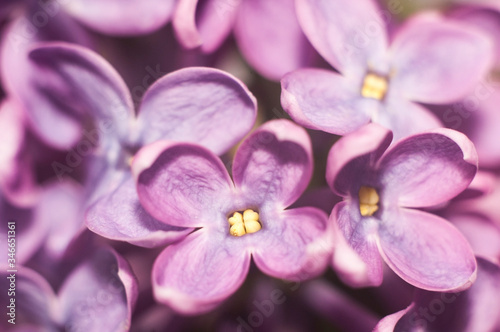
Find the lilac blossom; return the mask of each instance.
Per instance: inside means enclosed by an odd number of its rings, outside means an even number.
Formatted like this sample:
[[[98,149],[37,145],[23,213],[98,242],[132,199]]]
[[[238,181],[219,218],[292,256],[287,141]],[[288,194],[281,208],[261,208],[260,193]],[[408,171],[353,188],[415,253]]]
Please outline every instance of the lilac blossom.
[[[439,104],[457,101],[466,96],[489,70],[492,60],[492,44],[490,39],[470,27],[445,18],[437,14],[424,13],[409,20],[389,37],[384,19],[377,10],[376,4],[371,0],[351,2],[340,1],[298,0],[296,4],[299,21],[306,35],[316,49],[339,73],[321,69],[301,69],[288,74],[282,80],[282,105],[295,121],[307,127],[341,135],[351,132],[371,121],[378,123],[392,130],[396,139],[413,133],[441,126],[440,121],[428,110],[418,103]]]
[[[469,287],[475,278],[476,264],[472,250],[463,236],[451,223],[440,217],[418,209],[436,206],[449,200],[467,188],[477,171],[477,155],[471,142],[461,133],[447,129],[440,129],[408,137],[397,142],[385,152],[392,140],[391,132],[376,124],[370,124],[355,132],[342,138],[333,146],[328,157],[326,179],[333,192],[344,197],[344,201],[335,205],[330,218],[336,229],[337,246],[333,258],[333,265],[340,277],[349,284],[355,286],[381,285],[383,261],[406,282],[420,288],[438,291],[460,290]]]
[[[79,142],[83,155],[96,146],[89,164],[90,173],[87,185],[90,191],[89,206],[86,216],[87,226],[93,231],[108,238],[125,241],[148,247],[166,244],[186,234],[189,230],[164,224],[151,217],[141,206],[138,200],[130,167],[130,162],[136,151],[143,146],[162,139],[199,143],[217,153],[222,154],[242,138],[252,128],[256,111],[255,99],[242,83],[230,75],[215,69],[193,67],[179,70],[161,78],[148,89],[136,114],[129,91],[116,71],[100,56],[85,48],[61,43],[43,45],[31,52],[30,56],[38,73],[44,73],[43,82],[46,89],[38,98],[39,107],[59,108],[69,113],[74,108],[86,109],[93,114],[96,121],[95,128],[85,134],[87,140]],[[60,175],[71,171],[67,165],[57,165]]]
[[[134,159],[132,167],[137,183],[138,195],[143,206],[151,215],[166,223],[181,227],[198,228],[182,240],[167,247],[158,257],[153,268],[153,289],[156,299],[182,313],[197,314],[211,310],[237,290],[243,282],[248,272],[252,258],[261,271],[273,277],[295,280],[303,280],[317,275],[324,270],[331,254],[331,235],[325,213],[317,208],[309,207],[285,209],[301,195],[309,182],[312,171],[312,159],[310,141],[304,130],[287,120],[275,120],[266,123],[246,139],[237,150],[232,167],[233,182],[219,158],[204,148],[192,144],[163,141],[144,147]]]

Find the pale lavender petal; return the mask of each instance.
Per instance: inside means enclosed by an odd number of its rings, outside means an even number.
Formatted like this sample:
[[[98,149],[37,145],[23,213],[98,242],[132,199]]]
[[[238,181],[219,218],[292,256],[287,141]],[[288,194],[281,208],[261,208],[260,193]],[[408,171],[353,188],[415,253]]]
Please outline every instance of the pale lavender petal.
[[[168,139],[196,143],[203,145],[218,154],[222,154],[245,136],[253,126],[256,115],[256,100],[243,83],[231,75],[216,69],[200,68],[182,69],[167,75],[157,81],[145,94],[138,116],[138,128],[141,144],[148,144],[160,139]]]
[[[95,203],[88,208],[85,218],[86,224],[90,230],[100,235],[113,240],[125,241],[139,246],[150,247],[164,246],[183,237],[193,230],[168,225],[155,219],[148,214],[141,205],[138,198],[134,180],[131,173],[125,172],[122,177],[121,181],[107,194],[102,197]]]
[[[110,249],[100,249],[92,254],[89,258],[77,267],[66,279],[58,293],[60,304],[61,315],[65,328],[69,330],[76,327],[90,331],[99,330],[111,331],[126,330],[130,329],[132,309],[138,294],[138,286],[129,266],[120,256]]]
[[[357,204],[344,201],[335,206],[330,217],[330,222],[334,224],[335,238],[335,246],[332,264],[334,269],[343,282],[353,287],[380,286],[383,278],[383,266],[382,261],[377,244],[377,227],[378,221],[373,218],[361,218]]]
[[[149,33],[155,31],[168,22],[173,12],[176,0],[128,0],[124,1],[116,0],[72,0],[63,2],[63,9],[67,11],[74,17],[84,24],[102,33],[113,35],[136,35]],[[59,7],[59,2],[54,2],[51,9],[56,15]]]
[[[369,122],[372,116],[380,107],[380,103],[374,99],[361,97],[361,82],[343,77],[333,71],[318,69],[299,69],[284,76],[281,82],[282,89],[281,98],[281,103],[283,107],[297,123],[309,128],[321,130],[331,133],[341,135],[351,132]]]
[[[407,308],[385,317],[381,320],[379,322],[375,327],[372,332],[398,332],[395,329],[396,324],[398,324],[399,320],[414,307],[413,303],[408,307]]]
[[[186,143],[175,143],[167,141],[160,141],[142,148],[135,157],[132,166],[134,176],[136,180],[139,199],[142,205],[154,218],[171,225],[182,227],[198,227],[212,225],[218,221],[217,208],[226,204],[232,192],[233,186],[226,169],[219,158],[203,147]]]
[[[236,185],[243,192],[249,203],[259,205],[270,204],[284,209],[300,197],[308,185],[311,178],[313,165],[311,141],[305,130],[287,119],[268,121],[258,129],[241,144],[236,153],[233,165],[233,178]]]
[[[384,188],[382,200],[389,204],[396,203],[401,206],[412,207],[423,207],[436,205],[446,201],[456,196],[468,187],[477,172],[477,155],[471,141],[464,135],[456,131],[448,129],[437,129],[431,132],[415,135],[401,140],[391,147],[380,161],[379,166],[381,183]]]
[[[472,249],[461,233],[450,223],[439,217],[423,211],[400,208],[392,208],[384,211],[381,217],[383,222],[379,223],[378,232],[378,244],[385,261],[397,275],[409,283],[419,288],[436,291],[443,291],[462,290],[468,288],[474,281],[476,277],[476,262]]]
[[[393,133],[377,124],[368,124],[355,132],[345,136],[334,144],[329,153],[327,161],[326,180],[332,191],[341,196],[348,196],[351,192],[353,188],[358,188],[357,183],[361,185],[361,179],[360,174],[368,175],[370,167],[373,167],[380,157],[391,143]]]
[[[308,65],[313,57],[313,50],[302,31],[297,19],[293,0],[278,0],[272,1],[258,0],[242,1],[235,24],[235,37],[240,50],[247,61],[263,76],[273,80],[280,80],[285,73]]]
[[[338,0],[323,1],[317,0],[297,0],[296,4],[297,16],[304,32],[318,52],[336,69],[345,74],[349,71],[361,72],[369,65],[377,66],[384,57],[387,46],[387,38],[386,25],[378,10],[376,2],[371,0],[360,0],[355,2]]]
[[[492,43],[487,37],[472,30],[468,27],[433,15],[427,19],[418,17],[414,21],[403,26],[396,36],[391,48],[392,52],[394,74],[391,80],[391,86],[395,86],[404,97],[410,100],[429,103],[447,103],[460,100],[472,91],[481,78],[485,75],[492,65]]]
[[[228,246],[222,241],[210,238],[213,234],[203,228],[188,236],[183,240],[166,248],[158,257],[153,268],[153,290],[156,300],[168,305],[180,313],[189,314],[199,314],[204,313],[214,308],[238,289],[246,277],[250,264],[250,255],[247,251],[235,250]]]
[[[317,276],[324,271],[328,264],[333,250],[333,242],[332,233],[327,220],[327,215],[321,210],[310,207],[304,207],[284,211],[279,215],[274,216],[273,223],[261,231],[270,233],[253,252],[252,256],[259,269],[269,275],[279,278],[298,281],[307,279]],[[271,219],[266,213],[261,213],[262,220]]]

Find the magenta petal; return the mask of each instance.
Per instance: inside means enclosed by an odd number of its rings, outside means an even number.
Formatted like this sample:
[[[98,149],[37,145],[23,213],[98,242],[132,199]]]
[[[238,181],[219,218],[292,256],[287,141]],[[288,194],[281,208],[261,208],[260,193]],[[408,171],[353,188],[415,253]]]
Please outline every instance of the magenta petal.
[[[337,204],[334,208],[330,217],[330,222],[334,223],[335,237],[335,246],[332,264],[335,271],[344,282],[353,287],[379,286],[382,282],[383,278],[383,267],[382,260],[377,245],[377,237],[376,233],[377,221],[374,219],[361,218],[356,206],[351,206],[351,203],[345,201]]]
[[[176,1],[172,0],[127,0],[126,2],[118,0],[72,0],[64,3],[64,9],[68,11],[71,15],[86,25],[100,32],[112,35],[134,35],[150,33],[158,29],[166,23],[171,17]],[[52,6],[59,6],[57,2]]]
[[[253,258],[257,266],[265,273],[274,277],[292,280],[305,280],[318,275],[327,267],[333,247],[332,233],[328,226],[327,217],[323,211],[310,207],[305,207],[283,211],[274,224],[265,230],[271,233],[253,253]]]
[[[218,154],[222,154],[239,141],[249,132],[254,123],[256,115],[256,100],[243,83],[231,75],[216,69],[200,68],[184,68],[161,78],[145,93],[138,116],[138,127],[141,143],[148,144],[160,139],[168,139],[201,144]]]
[[[361,179],[360,174],[368,175],[368,169],[374,165],[390,144],[392,140],[392,132],[377,124],[369,124],[362,127],[357,131],[345,136],[334,144],[329,153],[327,161],[326,180],[332,191],[341,196],[348,196],[352,188],[357,186],[352,184],[359,183]]]
[[[242,143],[236,153],[233,165],[233,178],[235,183],[244,193],[253,204],[263,204],[278,203],[282,209],[293,203],[303,192],[309,183],[312,173],[312,151],[310,138],[305,130],[288,120],[273,120],[264,124]]]
[[[361,97],[360,92],[359,82],[348,79],[332,71],[320,69],[299,69],[284,76],[281,82],[282,89],[281,98],[281,103],[283,107],[297,123],[309,128],[322,130],[331,133],[341,135],[351,132],[369,122],[372,115],[380,106],[377,100]]]
[[[441,218],[426,212],[402,208],[385,211],[383,215],[384,222],[380,223],[378,232],[380,249],[385,261],[402,279],[419,288],[436,291],[444,291],[461,290],[469,287],[476,278],[476,262],[473,252],[465,238],[452,224]]]
[[[404,139],[393,145],[382,158],[379,165],[380,178],[384,188],[384,201],[389,202],[397,202],[398,205],[408,207],[423,207],[437,205],[454,197],[467,188],[476,174],[477,168],[477,154],[471,141],[464,135],[456,131],[448,129],[437,129],[432,132],[415,135]]]
[[[180,313],[189,314],[201,314],[214,308],[238,289],[246,277],[250,264],[250,254],[245,251],[234,251],[229,247],[225,246],[223,242],[210,238],[212,234],[202,229],[191,234],[181,241],[166,248],[158,257],[153,268],[153,289],[155,297],[159,302],[167,304]]]
[[[176,143],[165,141],[159,141],[141,149],[135,157],[132,167],[137,183],[137,190],[140,201],[145,210],[157,219],[171,225],[182,227],[198,227],[217,224],[219,216],[216,208],[226,205],[232,191],[232,182],[221,160],[203,147],[185,143]]]
[[[101,249],[71,272],[58,292],[61,314],[65,327],[69,329],[76,326],[89,331],[99,330],[108,331],[126,330],[130,328],[132,311],[138,292],[138,286],[129,265],[114,251],[106,249]]]
[[[139,201],[133,177],[130,173],[125,173],[122,180],[114,190],[102,197],[87,210],[86,219],[86,224],[90,230],[100,235],[110,239],[129,242],[139,246],[150,247],[156,247],[168,244],[183,237],[192,230],[168,225],[155,219],[148,214],[141,205]]]
[[[369,63],[376,63],[384,56],[387,46],[387,37],[385,21],[381,18],[375,1],[369,0],[348,1],[338,0],[321,1],[317,0],[297,0],[296,5],[297,15],[300,23],[307,37],[316,49],[331,65],[344,74],[350,70],[359,71],[359,65],[363,68]]]
[[[487,37],[463,25],[437,17],[421,18],[417,17],[414,22],[409,22],[399,31],[392,45],[393,63],[395,74],[391,81],[391,85],[397,86],[403,95],[410,100],[429,103],[447,103],[459,100],[467,95],[485,75],[492,65],[493,57],[492,43]]]

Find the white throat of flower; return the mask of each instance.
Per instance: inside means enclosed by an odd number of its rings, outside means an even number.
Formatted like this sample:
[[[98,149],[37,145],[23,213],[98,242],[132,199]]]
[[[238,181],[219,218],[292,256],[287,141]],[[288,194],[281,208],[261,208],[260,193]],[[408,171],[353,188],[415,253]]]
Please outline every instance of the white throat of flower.
[[[262,226],[259,221],[259,214],[251,209],[247,209],[242,213],[238,212],[234,212],[232,216],[227,219],[230,225],[229,233],[233,236],[238,237],[248,234],[254,233],[260,230]]]

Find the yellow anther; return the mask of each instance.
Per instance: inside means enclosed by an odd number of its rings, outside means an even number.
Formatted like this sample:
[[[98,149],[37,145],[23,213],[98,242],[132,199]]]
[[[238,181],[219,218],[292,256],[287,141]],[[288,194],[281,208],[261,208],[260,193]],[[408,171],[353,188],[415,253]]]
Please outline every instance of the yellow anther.
[[[365,76],[361,92],[361,96],[368,98],[373,98],[378,100],[382,100],[385,96],[387,92],[388,86],[388,81],[386,77],[381,76],[374,73],[369,73]]]
[[[254,233],[260,230],[262,226],[259,221],[259,214],[251,209],[247,209],[242,213],[238,212],[234,212],[232,216],[228,218],[228,221],[231,226],[230,229],[230,235],[239,237],[243,235],[248,234]]]
[[[360,212],[362,216],[372,216],[379,208],[378,204],[379,202],[379,196],[375,188],[365,186],[361,186],[358,193],[359,203]]]

